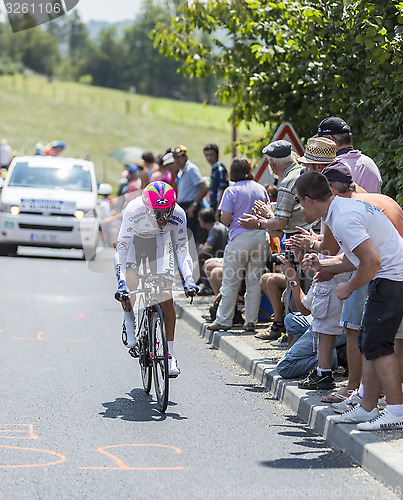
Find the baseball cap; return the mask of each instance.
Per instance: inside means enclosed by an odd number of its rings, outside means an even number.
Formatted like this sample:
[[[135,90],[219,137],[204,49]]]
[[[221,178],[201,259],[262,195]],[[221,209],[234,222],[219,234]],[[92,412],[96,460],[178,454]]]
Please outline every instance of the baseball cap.
[[[349,167],[339,160],[329,165],[324,168],[321,173],[326,177],[329,182],[338,182],[349,183],[353,182],[352,176]]]
[[[126,169],[129,174],[132,174],[139,171],[139,167],[135,164],[130,164],[126,166]]]
[[[167,152],[162,158],[162,162],[164,166],[170,164],[174,162],[174,156],[172,152]]]
[[[171,149],[171,153],[172,153],[174,157],[182,156],[187,154],[187,149],[186,147],[182,145],[177,145],[179,146],[175,146]]]
[[[292,150],[292,146],[291,143],[285,140],[278,140],[280,141],[275,141],[266,146],[262,151],[262,153],[273,158],[284,158],[290,155]]]
[[[341,118],[332,116],[324,119],[319,125],[317,135],[320,137],[325,135],[329,135],[340,134],[351,132],[351,129],[347,123]]]

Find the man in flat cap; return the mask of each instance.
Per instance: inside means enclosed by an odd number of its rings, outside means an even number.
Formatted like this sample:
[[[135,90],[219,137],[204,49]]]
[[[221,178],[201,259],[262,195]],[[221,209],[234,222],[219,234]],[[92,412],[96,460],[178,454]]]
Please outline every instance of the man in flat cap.
[[[278,197],[274,214],[268,204],[265,218],[250,214],[244,214],[243,218],[238,219],[239,225],[247,229],[260,229],[268,231],[271,237],[282,237],[283,231],[287,238],[298,232],[296,226],[309,230],[311,225],[306,222],[302,214],[300,205],[295,198],[295,183],[304,167],[298,164],[293,153],[291,144],[285,140],[280,140],[271,143],[263,149],[263,154],[265,154],[270,168],[274,176],[279,179],[278,188]],[[281,293],[287,286],[284,276],[278,273],[265,273],[261,278],[261,287],[273,306],[274,320],[268,332],[259,332],[256,337],[265,340],[277,340],[285,329],[283,319],[284,306],[281,300]],[[294,305],[290,304],[290,290],[286,292],[286,307],[287,313],[294,309]],[[255,204],[257,210],[261,209],[261,204]]]
[[[248,214],[238,220],[240,226],[249,229],[263,229],[268,231],[272,237],[281,236],[283,231],[288,237],[297,232],[294,226],[299,226],[309,230],[310,225],[306,223],[301,212],[301,208],[295,199],[295,183],[299,176],[303,167],[297,163],[293,154],[291,144],[285,140],[280,140],[271,143],[262,150],[267,159],[269,167],[272,171],[273,175],[279,179],[278,188],[278,195],[275,213],[270,213],[268,218],[263,220],[255,215]]]

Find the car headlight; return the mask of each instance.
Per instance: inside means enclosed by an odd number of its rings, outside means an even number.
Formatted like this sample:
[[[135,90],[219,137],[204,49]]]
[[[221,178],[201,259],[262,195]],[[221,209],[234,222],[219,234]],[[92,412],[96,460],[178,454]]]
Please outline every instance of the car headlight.
[[[13,215],[18,215],[20,212],[20,208],[16,205],[14,205],[10,207],[10,213]]]
[[[77,210],[74,212],[74,216],[79,219],[83,219],[85,215],[85,213],[81,210]]]

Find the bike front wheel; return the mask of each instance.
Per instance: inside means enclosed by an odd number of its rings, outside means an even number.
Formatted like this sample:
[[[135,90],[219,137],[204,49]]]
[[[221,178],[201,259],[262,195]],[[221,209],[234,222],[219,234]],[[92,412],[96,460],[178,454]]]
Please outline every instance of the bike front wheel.
[[[154,382],[158,406],[161,412],[165,412],[168,404],[169,384],[168,359],[168,350],[163,312],[161,306],[158,304],[153,307],[151,315],[151,346],[153,365]]]
[[[149,393],[151,389],[152,377],[152,365],[149,339],[150,337],[147,313],[144,295],[140,294],[137,298],[136,303],[136,322],[138,330],[139,354],[139,361],[143,386],[146,393]]]

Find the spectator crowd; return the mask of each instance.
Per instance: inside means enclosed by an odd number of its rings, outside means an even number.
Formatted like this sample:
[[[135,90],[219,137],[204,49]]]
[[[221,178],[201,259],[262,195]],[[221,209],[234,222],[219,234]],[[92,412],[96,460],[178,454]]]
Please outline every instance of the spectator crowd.
[[[204,149],[205,158],[211,169],[209,182],[191,160],[184,144],[171,147],[157,158],[147,151],[138,165],[127,165],[117,192],[128,201],[136,197],[149,182],[162,179],[175,189],[178,204],[186,211],[188,230],[194,242],[193,259],[200,269],[199,294],[212,298],[207,328],[213,331],[228,330],[234,325],[242,325],[245,331],[276,348],[287,349],[277,364],[277,372],[284,378],[298,379],[300,389],[330,391],[321,398],[334,409],[334,423],[355,423],[360,430],[403,429],[403,211],[396,201],[381,193],[382,178],[375,162],[353,146],[353,134],[348,124],[339,117],[327,117],[320,122],[316,135],[308,139],[302,158],[295,154],[290,143],[284,140],[274,141],[262,149],[275,182],[265,187],[254,180],[252,165],[246,158],[234,157],[228,172],[220,159],[217,144],[207,144]],[[336,390],[334,371],[342,366],[348,376],[345,386]],[[261,314],[271,323],[267,331],[255,331]]]

